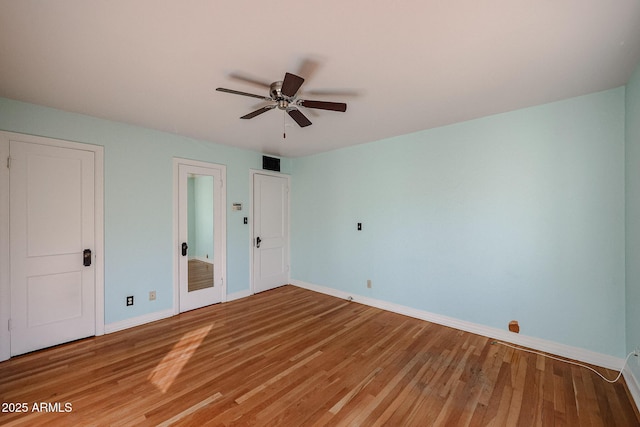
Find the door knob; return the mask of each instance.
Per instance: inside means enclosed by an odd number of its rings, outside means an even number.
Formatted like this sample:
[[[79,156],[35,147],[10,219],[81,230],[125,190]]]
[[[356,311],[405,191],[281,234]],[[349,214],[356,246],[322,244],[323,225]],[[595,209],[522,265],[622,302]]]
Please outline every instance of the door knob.
[[[257,237],[256,242],[256,247],[259,248],[260,248],[260,245],[261,241],[260,237]]]
[[[92,251],[89,249],[85,249],[83,252],[83,265],[86,267],[91,266],[92,258]]]
[[[182,256],[186,256],[187,254],[188,246],[186,242],[183,242],[181,246],[182,254]]]

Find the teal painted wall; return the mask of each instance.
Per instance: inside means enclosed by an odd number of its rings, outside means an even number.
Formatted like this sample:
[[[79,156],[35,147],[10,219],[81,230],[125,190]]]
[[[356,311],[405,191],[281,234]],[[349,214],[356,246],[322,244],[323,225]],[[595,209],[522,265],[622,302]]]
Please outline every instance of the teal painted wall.
[[[190,225],[195,224],[196,219],[195,202],[195,177],[187,177],[187,212],[188,222],[187,231],[188,239],[187,237],[188,248],[196,248],[196,232],[195,227]]]
[[[504,329],[510,320],[518,319],[524,334],[623,357],[625,349],[625,88],[618,89],[302,158],[282,160],[283,172],[292,174],[292,278]],[[172,307],[172,157],[183,157],[227,165],[227,245],[228,293],[249,290],[249,228],[241,222],[247,211],[231,211],[233,201],[249,206],[249,169],[261,168],[261,154],[179,136],[0,98],[0,129],[105,146],[105,321],[109,323]],[[136,295],[136,306],[125,308],[124,296]],[[159,300],[146,302],[146,293],[155,288]],[[628,314],[626,347],[632,345]],[[363,231],[356,232],[356,222],[363,222]],[[366,289],[366,279],[373,280],[373,289]]]
[[[213,198],[214,193],[213,177],[209,176],[191,176],[187,178],[188,195],[187,199],[188,235],[188,248],[189,257],[195,257],[203,259],[209,258],[213,261],[214,253],[214,221]]]
[[[200,258],[213,260],[214,254],[214,211],[213,207],[214,191],[214,186],[213,177],[209,176],[196,176],[194,186],[194,200],[193,204],[194,214],[194,222],[189,223],[189,232],[193,229],[195,237],[195,244],[192,250],[189,251],[190,255]]]
[[[0,130],[37,135],[104,146],[105,172],[105,324],[171,308],[173,301],[173,246],[173,168],[172,157],[181,157],[227,165],[227,274],[228,294],[249,289],[249,226],[243,224],[243,217],[248,215],[247,211],[231,211],[231,203],[238,202],[249,207],[249,169],[261,169],[262,154],[115,122],[0,98]],[[134,295],[136,303],[131,307],[125,307],[125,295]],[[157,300],[150,302],[147,297],[149,290],[157,290]],[[281,164],[284,173],[290,172],[290,162],[284,158]]]
[[[509,320],[517,319],[524,334],[620,357],[625,353],[625,264],[624,87],[599,93],[292,160],[292,278],[506,330]],[[372,279],[373,289],[366,289],[366,279]],[[363,222],[363,231],[356,231],[356,222]]]
[[[633,351],[640,343],[640,63],[626,87],[626,237],[626,340],[627,352]],[[640,383],[640,366],[636,360],[632,359],[630,365],[637,382]]]

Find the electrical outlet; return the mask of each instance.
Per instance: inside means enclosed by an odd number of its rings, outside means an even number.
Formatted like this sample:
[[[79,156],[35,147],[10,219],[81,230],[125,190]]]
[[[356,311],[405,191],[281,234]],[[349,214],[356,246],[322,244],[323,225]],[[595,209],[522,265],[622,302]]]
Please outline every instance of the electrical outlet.
[[[134,305],[134,296],[127,296],[126,299],[126,304],[127,306],[131,306]]]
[[[152,301],[156,300],[156,291],[150,291],[149,294],[149,300]]]
[[[369,278],[369,280],[367,280],[367,288],[372,288],[372,282]]]

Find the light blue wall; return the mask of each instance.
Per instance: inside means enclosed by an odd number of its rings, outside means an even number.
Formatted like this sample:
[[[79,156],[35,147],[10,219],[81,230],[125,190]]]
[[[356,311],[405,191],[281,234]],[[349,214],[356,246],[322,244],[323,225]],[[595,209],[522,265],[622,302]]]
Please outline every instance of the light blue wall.
[[[231,211],[231,203],[238,202],[249,207],[249,169],[261,169],[261,154],[129,125],[0,98],[0,130],[37,135],[105,146],[105,324],[171,308],[173,300],[173,256],[174,252],[172,231],[173,181],[172,159],[176,156],[227,165],[227,274],[228,294],[249,289],[249,226],[243,224],[243,216],[249,216],[247,211]],[[135,295],[134,307],[125,307],[125,295]],[[157,300],[150,302],[147,297],[149,290],[157,290]],[[281,164],[284,173],[289,172],[290,163],[284,158]]]
[[[626,237],[626,323],[626,338],[627,352],[633,351],[640,343],[640,63],[626,87]],[[640,383],[640,366],[636,360],[632,360],[630,365],[638,383]]]
[[[604,92],[294,160],[282,159],[283,172],[292,174],[292,278],[368,296],[506,330],[508,320],[519,319],[522,333],[621,357],[625,351],[625,124],[625,88]],[[261,167],[261,154],[179,136],[0,98],[0,129],[105,146],[105,323],[109,323],[172,307],[172,157],[184,157],[227,165],[227,245],[228,293],[249,289],[249,228],[241,222],[247,211],[231,211],[233,201],[249,206],[249,169]],[[628,314],[626,346],[633,346],[639,331],[628,325],[639,317]],[[124,297],[136,295],[136,306],[125,308]],[[146,302],[147,291],[156,289],[158,301]],[[639,298],[627,285],[627,298]],[[356,222],[363,222],[363,231],[356,232]],[[373,280],[373,289],[366,289],[366,279]],[[637,76],[630,88],[638,86]]]
[[[191,176],[187,178],[188,195],[187,199],[188,233],[188,249],[189,257],[195,257],[203,259],[208,258],[213,260],[214,254],[214,226],[213,195],[214,189],[212,176]]]
[[[194,198],[195,196],[194,205],[195,214],[194,223],[190,223],[189,227],[194,229],[196,243],[191,254],[199,258],[207,258],[213,261],[214,253],[214,211],[213,207],[214,191],[213,176],[195,176]]]
[[[195,227],[189,225],[195,224],[196,213],[195,212],[195,177],[187,177],[187,218],[188,224],[187,231],[188,239],[187,237],[188,248],[196,248],[196,234]]]
[[[352,147],[292,161],[292,278],[507,330],[509,320],[518,319],[523,334],[623,357],[625,350],[624,87],[608,91]],[[372,279],[373,289],[366,289],[366,279]],[[363,231],[356,231],[356,222],[363,222]]]

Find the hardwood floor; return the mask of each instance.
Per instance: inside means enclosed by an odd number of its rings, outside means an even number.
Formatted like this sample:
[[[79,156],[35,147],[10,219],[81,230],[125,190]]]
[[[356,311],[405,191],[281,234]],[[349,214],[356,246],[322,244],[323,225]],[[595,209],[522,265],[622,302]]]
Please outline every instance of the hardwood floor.
[[[27,403],[27,413],[0,413],[1,425],[200,425],[319,426],[323,425],[458,426],[632,426],[640,424],[622,381],[611,386],[586,369],[498,345],[486,338],[290,286],[286,286],[243,299],[188,312],[171,318],[104,336],[91,338],[26,355],[0,363],[0,395],[3,409],[10,403]],[[33,404],[49,403],[50,408],[68,412],[33,412]]]
[[[188,261],[188,292],[208,288],[214,286],[214,264],[194,259]]]

